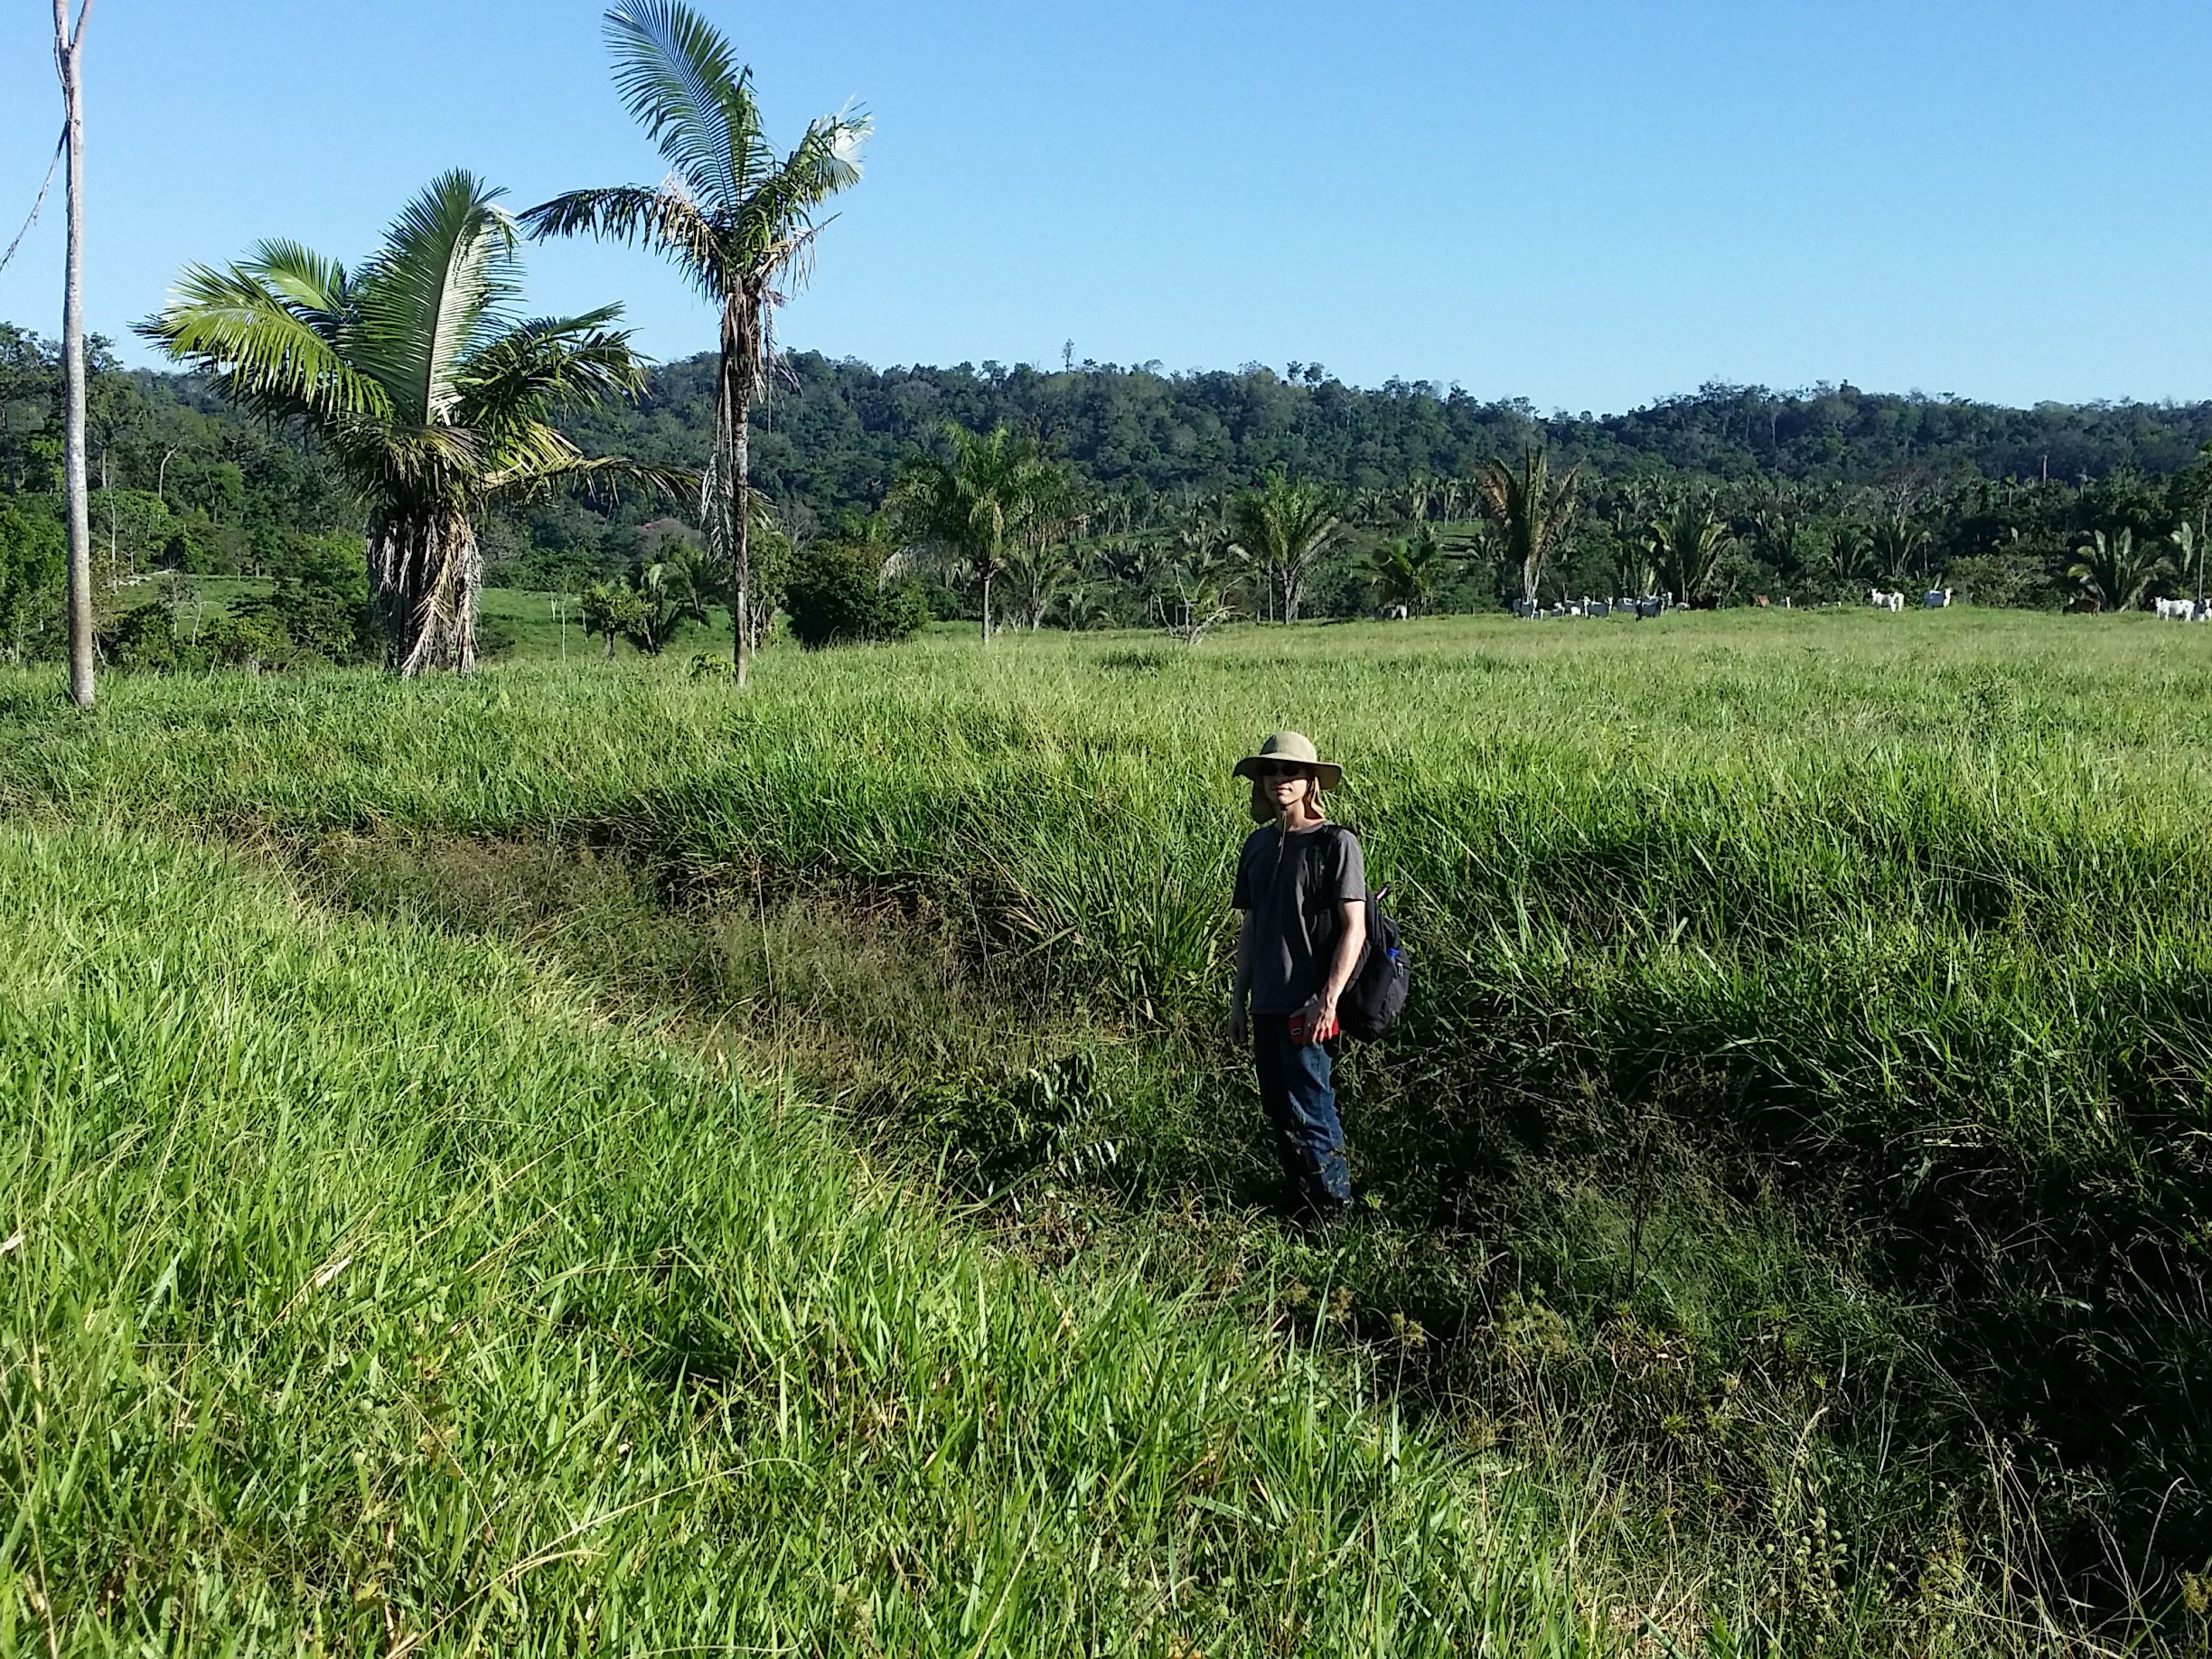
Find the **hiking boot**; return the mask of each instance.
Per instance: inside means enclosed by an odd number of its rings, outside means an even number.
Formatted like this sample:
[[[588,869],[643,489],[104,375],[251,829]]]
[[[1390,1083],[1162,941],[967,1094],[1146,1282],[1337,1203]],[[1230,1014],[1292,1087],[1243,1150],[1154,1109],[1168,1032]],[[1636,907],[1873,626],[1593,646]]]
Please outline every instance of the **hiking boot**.
[[[1349,1198],[1336,1198],[1325,1195],[1320,1196],[1305,1195],[1288,1219],[1291,1229],[1308,1242],[1321,1243],[1331,1242],[1340,1234],[1354,1215],[1354,1204]]]

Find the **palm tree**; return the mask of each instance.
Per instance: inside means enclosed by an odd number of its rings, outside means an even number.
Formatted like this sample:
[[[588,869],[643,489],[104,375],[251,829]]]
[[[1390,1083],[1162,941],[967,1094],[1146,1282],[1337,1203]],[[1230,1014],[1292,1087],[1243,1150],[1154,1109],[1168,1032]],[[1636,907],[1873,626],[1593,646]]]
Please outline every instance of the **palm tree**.
[[[1233,570],[1233,561],[1220,548],[1197,548],[1169,562],[1158,576],[1155,598],[1164,627],[1174,637],[1193,647],[1203,642],[1207,633],[1233,614],[1230,586]]]
[[[2197,572],[2195,603],[2200,610],[2204,605],[2205,586],[2205,555],[2212,546],[2212,538],[2207,538],[2198,526],[2185,521],[2168,536],[2179,556],[2179,573],[2185,584],[2193,563]]]
[[[701,512],[711,548],[727,558],[736,613],[736,681],[744,685],[753,648],[749,417],[773,364],[773,311],[807,273],[822,203],[859,179],[858,150],[870,122],[842,112],[811,121],[795,149],[780,156],[766,138],[747,68],[739,68],[725,38],[679,0],[623,0],[605,15],[622,97],[672,169],[661,186],[629,185],[570,192],[529,211],[522,220],[532,237],[584,234],[644,245],[665,254],[721,313],[715,445],[701,483]]]
[[[1874,527],[1871,541],[1872,555],[1879,570],[1887,582],[1901,586],[1909,576],[1914,558],[1924,556],[1932,540],[1929,530],[1901,510],[1889,513]]]
[[[1379,605],[1385,607],[1403,605],[1410,614],[1419,614],[1429,605],[1447,571],[1448,560],[1432,530],[1424,526],[1414,538],[1395,539],[1372,550],[1357,568]]]
[[[675,474],[611,459],[589,459],[549,423],[558,415],[642,391],[643,374],[613,305],[574,317],[517,322],[510,310],[520,291],[513,226],[492,191],[465,171],[440,176],[401,212],[370,260],[355,272],[290,241],[267,241],[226,270],[188,266],[166,307],[138,331],[174,360],[216,374],[223,392],[249,411],[276,421],[295,421],[317,439],[368,509],[367,555],[372,588],[389,639],[388,663],[409,677],[429,668],[472,669],[481,564],[475,523],[492,503],[530,498],[562,483],[626,476],[670,488]]]
[[[1669,509],[1647,526],[1646,534],[1656,580],[1677,600],[1686,605],[1704,596],[1710,591],[1721,556],[1733,542],[1726,526],[1712,513],[1711,497],[1701,491],[1687,490],[1675,498]]]
[[[686,621],[704,625],[716,585],[702,551],[689,541],[672,540],[664,544],[654,556],[642,558],[631,575],[631,588],[640,601],[627,630],[640,651],[658,657]]]
[[[946,448],[915,459],[895,487],[886,505],[918,547],[978,586],[984,643],[991,638],[991,588],[1011,558],[1045,544],[1073,514],[1073,493],[1064,471],[1042,454],[1035,439],[999,425],[979,436],[951,421],[940,429]]]
[[[1839,584],[1847,586],[1862,576],[1870,567],[1874,556],[1871,534],[1864,524],[1853,518],[1841,516],[1829,527],[1827,535],[1828,567]]]
[[[1526,448],[1518,472],[1495,456],[1484,461],[1476,484],[1480,507],[1499,534],[1502,557],[1518,566],[1524,602],[1533,610],[1542,572],[1563,540],[1575,513],[1579,484],[1579,464],[1554,478],[1546,452],[1532,445]]]
[[[1080,573],[1058,539],[1045,539],[1012,550],[1005,560],[1004,575],[1013,595],[1013,614],[1031,633],[1040,630],[1054,603],[1074,583]]]
[[[1292,479],[1279,467],[1270,472],[1259,488],[1240,493],[1231,504],[1230,523],[1235,547],[1255,566],[1280,599],[1280,620],[1287,623],[1297,620],[1304,588],[1315,565],[1344,528],[1336,495],[1312,480]]]
[[[2171,562],[2151,543],[2138,548],[2132,529],[2122,529],[2109,535],[2103,530],[2093,532],[2080,552],[2082,558],[2067,571],[2105,608],[2123,611],[2134,608],[2153,579],[2172,570]]]
[[[1804,492],[1797,486],[1780,481],[1767,481],[1752,493],[1748,515],[1751,535],[1759,555],[1777,572],[1786,575],[1797,567],[1803,529],[1809,507]]]

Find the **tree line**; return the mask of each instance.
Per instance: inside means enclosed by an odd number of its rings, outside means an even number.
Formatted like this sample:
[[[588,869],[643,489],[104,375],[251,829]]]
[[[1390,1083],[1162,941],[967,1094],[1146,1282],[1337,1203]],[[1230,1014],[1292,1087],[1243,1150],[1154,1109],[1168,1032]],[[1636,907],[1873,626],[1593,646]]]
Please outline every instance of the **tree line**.
[[[792,356],[753,436],[755,477],[793,538],[839,537],[898,496],[904,478],[955,453],[959,435],[1014,434],[1065,470],[1081,501],[1080,534],[1053,538],[1046,568],[1018,563],[1013,617],[1044,614],[1060,623],[1186,619],[1223,575],[1241,614],[1351,615],[1375,609],[1470,609],[1594,595],[1663,595],[1693,605],[1839,602],[1872,586],[1945,586],[1975,604],[2126,609],[2161,589],[2195,589],[2211,483],[2212,404],[2040,404],[2030,409],[1832,386],[1790,393],[1716,384],[1617,416],[1539,415],[1523,400],[1481,401],[1457,389],[1401,382],[1352,389],[1312,363],[1180,374],[1111,365],[876,369],[801,352]],[[578,441],[676,462],[697,450],[706,415],[698,361],[658,369],[635,407],[595,411]],[[513,579],[554,586],[570,570],[623,559],[626,527],[572,502],[547,501],[513,526]],[[1233,523],[1279,475],[1306,490],[1332,527],[1314,558],[1247,549]],[[1496,471],[1519,473],[1525,496],[1532,454],[1558,497],[1532,521],[1514,501],[1496,499]],[[977,616],[980,586],[936,584],[931,596],[940,614]]]
[[[1718,387],[1605,419],[1552,417],[1415,387],[1362,390],[1264,369],[1175,376],[1127,368],[876,370],[798,352],[748,417],[757,641],[797,579],[816,638],[895,636],[923,608],[976,621],[982,603],[972,557],[928,523],[912,481],[991,443],[1049,487],[989,566],[995,612],[1011,625],[1148,624],[1189,631],[1224,618],[1494,607],[1517,599],[1672,592],[1688,603],[1848,599],[1862,586],[1944,586],[1979,604],[2123,608],[2201,581],[2212,407],[2044,404],[2031,410],[1831,389],[1784,396]],[[108,639],[158,572],[282,578],[261,611],[328,653],[379,654],[374,628],[338,629],[334,607],[367,605],[366,581],[332,551],[351,537],[361,564],[361,495],[337,455],[302,422],[252,418],[210,376],[128,371],[96,340],[88,382],[89,511],[101,625]],[[474,521],[485,581],[576,593],[601,633],[658,651],[684,625],[729,604],[690,484],[714,446],[717,365],[712,356],[641,371],[635,400],[566,412],[555,424],[583,462],[623,455],[652,487],[489,503]],[[58,656],[61,648],[61,361],[56,344],[0,323],[0,653],[13,660]],[[1521,466],[1532,448],[1574,490],[1539,559],[1483,499],[1486,460]],[[889,571],[904,586],[878,605],[858,586]],[[2029,455],[2029,471],[1988,469]]]

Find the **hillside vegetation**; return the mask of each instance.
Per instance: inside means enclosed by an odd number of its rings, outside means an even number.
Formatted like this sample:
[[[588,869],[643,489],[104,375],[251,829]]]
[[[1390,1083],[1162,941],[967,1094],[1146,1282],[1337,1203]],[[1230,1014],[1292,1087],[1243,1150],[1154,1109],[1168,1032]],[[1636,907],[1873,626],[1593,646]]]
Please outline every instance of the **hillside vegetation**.
[[[799,352],[750,425],[755,478],[776,526],[762,539],[759,600],[788,607],[793,551],[830,543],[876,567],[892,526],[870,521],[915,461],[942,445],[947,422],[980,434],[1003,424],[1064,465],[1079,511],[1027,564],[1017,614],[1083,627],[1159,620],[1195,586],[1219,586],[1233,612],[1272,614],[1263,583],[1232,558],[1208,578],[1206,556],[1225,556],[1223,507],[1277,467],[1322,492],[1343,522],[1311,575],[1308,611],[1347,617],[1400,602],[1417,611],[1488,612],[1521,592],[1480,520],[1474,482],[1486,460],[1538,445],[1582,481],[1579,505],[1539,586],[1545,599],[1662,590],[1710,604],[1861,601],[1869,587],[1951,587],[1981,605],[2135,607],[2154,593],[2198,595],[2212,511],[2212,405],[2044,404],[2026,409],[1832,385],[1792,391],[1716,385],[1616,415],[1573,415],[1412,380],[1353,388],[1310,363],[1169,373],[1154,365],[873,367]],[[361,564],[365,516],[328,455],[297,426],[248,417],[202,377],[131,372],[96,351],[90,380],[96,600],[108,662],[350,661],[376,651]],[[692,567],[702,530],[697,492],[632,487],[487,508],[479,530],[491,583],[577,595],[597,583],[643,589],[656,564],[681,571],[689,627],[726,613],[720,573]],[[52,658],[60,650],[60,356],[52,342],[0,323],[0,662]],[[659,366],[634,405],[560,414],[563,426],[593,454],[696,470],[710,451],[715,359],[702,356]],[[1654,558],[1654,525],[1682,511],[1712,517],[1720,554],[1701,574]],[[931,582],[927,602],[946,618],[978,614],[972,581]],[[140,636],[156,592],[168,600],[190,647]],[[238,576],[276,579],[276,589],[211,603]]]
[[[1669,1642],[1720,1652],[2021,1650],[2144,1631],[2202,1642],[2212,1052],[2212,752],[2189,714],[2212,689],[2212,642],[2185,627],[1955,612],[1246,631],[1188,650],[1128,634],[764,656],[751,695],[642,664],[534,663],[416,687],[354,674],[113,680],[97,717],[65,716],[30,677],[0,682],[0,798],[12,815],[14,1052],[42,1054],[91,997],[100,1050],[50,1088],[19,1060],[11,1113],[23,1168],[24,1343],[106,1345],[55,1375],[92,1392],[60,1416],[14,1372],[21,1514],[79,1596],[217,1561],[230,1606],[370,1626],[351,1596],[373,1571],[397,1630],[474,1594],[468,1619],[633,1617],[613,1563],[693,1620],[691,1537],[752,1563],[757,1504],[667,1491],[711,1471],[691,1372],[745,1421],[732,1457],[792,1457],[785,1501],[847,1512],[773,1566],[824,1621],[840,1583],[939,1646],[1092,1629],[1133,1650],[1265,1651],[1267,1617],[1306,1618],[1312,1650]],[[1228,763],[1277,725],[1310,729],[1350,770],[1336,803],[1395,892],[1421,976],[1409,1026],[1349,1065],[1349,1124],[1367,1214],[1333,1251],[1282,1237],[1261,1212],[1268,1159],[1242,1068],[1218,1044],[1229,859],[1245,820]],[[331,1492],[445,1423],[473,1449],[451,1481],[544,1483],[504,1500],[538,1523],[402,1522],[446,1452],[335,1508]],[[388,1442],[372,1408],[436,1330],[466,1402]],[[942,1461],[868,1428],[867,1394],[902,1425],[1007,1425],[955,1493],[908,1488]],[[207,1425],[65,1476],[55,1426],[156,1421]],[[580,1491],[584,1455],[514,1461],[606,1400],[588,1433],[663,1461]],[[285,1515],[223,1532],[161,1495],[222,1470]],[[979,1551],[960,1590],[901,1576],[949,1528]],[[333,1391],[311,1443],[277,1426],[293,1372]],[[1165,1444],[1142,1483],[1115,1486],[1125,1408]],[[825,1630],[767,1591],[716,1629]],[[1139,1614],[1189,1576],[1215,1598],[1176,1626]],[[986,1332],[1017,1350],[996,1383],[951,1354]],[[167,844],[211,837],[275,857],[282,876]],[[1124,1321],[1111,1351],[1055,1342],[1062,1319]],[[522,1567],[602,1514],[601,1554]],[[1386,1496],[1364,1447],[1426,1495]],[[984,1392],[944,1405],[922,1381],[940,1373]],[[1193,1525],[1224,1565],[1183,1566]],[[260,1403],[179,1405],[219,1386]]]

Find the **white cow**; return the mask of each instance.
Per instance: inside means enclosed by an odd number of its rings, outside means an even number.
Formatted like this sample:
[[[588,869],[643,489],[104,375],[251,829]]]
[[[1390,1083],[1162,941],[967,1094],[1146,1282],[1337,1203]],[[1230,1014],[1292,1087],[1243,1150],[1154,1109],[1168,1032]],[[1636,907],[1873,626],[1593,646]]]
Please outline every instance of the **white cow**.
[[[2153,601],[2156,614],[2160,620],[2192,621],[2196,608],[2193,601],[2186,598],[2158,598]]]
[[[1905,597],[1901,591],[1886,591],[1877,588],[1870,590],[1870,602],[1874,608],[1893,613],[1901,613]]]

